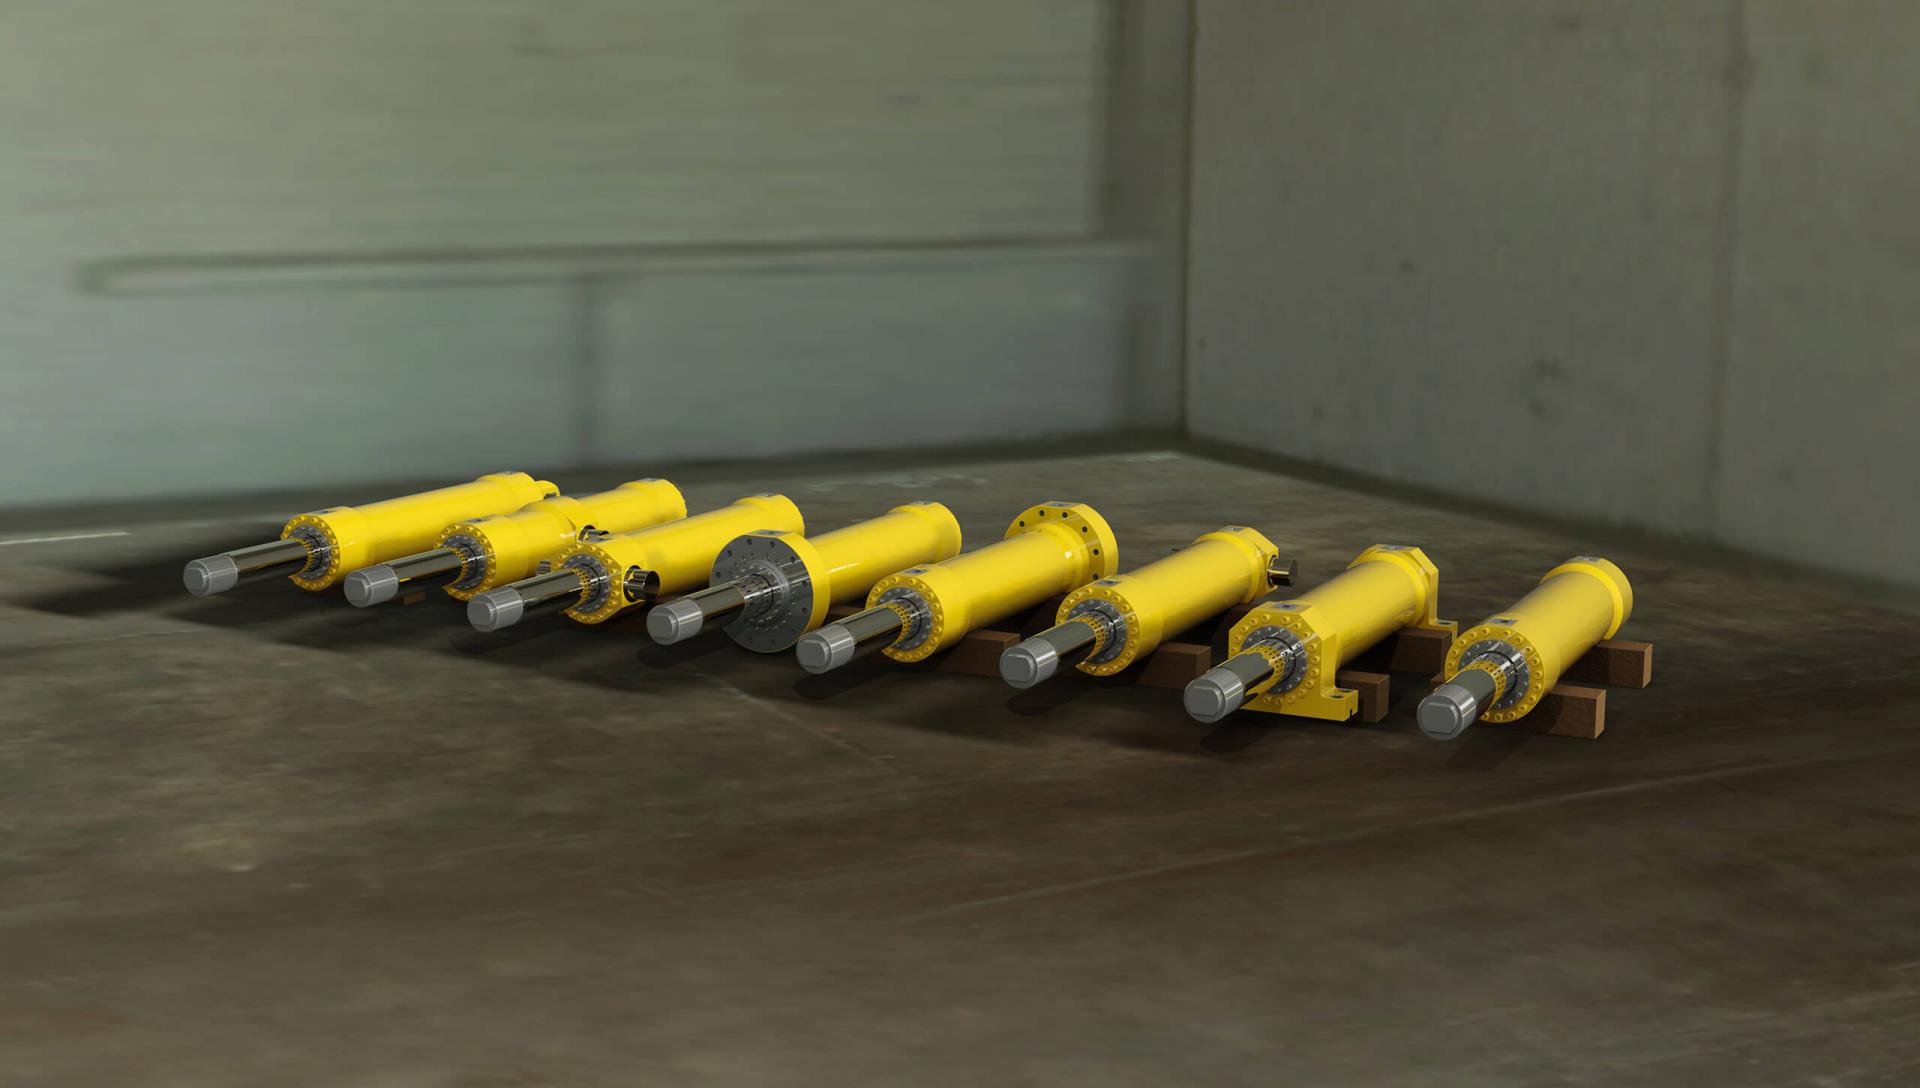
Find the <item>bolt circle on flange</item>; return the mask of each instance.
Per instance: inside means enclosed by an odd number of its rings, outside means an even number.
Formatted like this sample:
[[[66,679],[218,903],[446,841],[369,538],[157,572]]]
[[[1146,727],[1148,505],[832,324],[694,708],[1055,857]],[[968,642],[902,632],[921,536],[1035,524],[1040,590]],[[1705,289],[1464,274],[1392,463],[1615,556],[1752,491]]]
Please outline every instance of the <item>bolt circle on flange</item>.
[[[289,577],[306,589],[320,589],[336,572],[335,568],[338,551],[338,542],[331,530],[324,522],[311,515],[299,515],[283,533],[285,538],[300,540],[308,546],[309,562],[299,571]]]
[[[461,566],[459,576],[446,588],[458,591],[476,591],[492,587],[484,584],[495,567],[494,554],[485,537],[463,532],[450,532],[443,536],[439,546],[452,551],[460,558]]]
[[[810,627],[815,605],[813,578],[803,558],[788,542],[775,534],[749,533],[735,539],[716,557],[710,584],[736,582],[761,584],[767,587],[765,594],[751,601],[725,629],[737,644],[754,652],[773,653],[789,649]]]
[[[1082,660],[1081,665],[1100,665],[1111,661],[1120,656],[1130,643],[1131,626],[1119,609],[1111,601],[1090,597],[1077,602],[1068,612],[1068,619],[1087,617],[1100,633],[1100,640],[1095,651]]]

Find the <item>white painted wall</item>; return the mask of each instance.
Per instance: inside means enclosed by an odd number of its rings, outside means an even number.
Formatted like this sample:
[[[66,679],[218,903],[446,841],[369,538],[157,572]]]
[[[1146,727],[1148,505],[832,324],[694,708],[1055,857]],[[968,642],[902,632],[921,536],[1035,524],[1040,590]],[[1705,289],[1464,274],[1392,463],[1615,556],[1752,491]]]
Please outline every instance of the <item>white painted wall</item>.
[[[970,439],[1121,426],[1175,400],[1174,344],[1148,363],[1130,356],[1129,311],[1140,305],[1141,261],[1108,212],[1120,0],[809,0],[171,0],[0,0],[0,506],[347,482],[495,468]],[[1162,384],[1156,395],[1127,397],[1141,373]]]
[[[1920,50],[1920,7],[1894,0],[1802,4],[1787,0],[1583,0],[1414,2],[1410,0],[1198,0],[1188,330],[1189,425],[1194,434],[1406,481],[1501,504],[1712,540],[1852,573],[1895,578],[1920,525],[1920,90],[1910,61]]]

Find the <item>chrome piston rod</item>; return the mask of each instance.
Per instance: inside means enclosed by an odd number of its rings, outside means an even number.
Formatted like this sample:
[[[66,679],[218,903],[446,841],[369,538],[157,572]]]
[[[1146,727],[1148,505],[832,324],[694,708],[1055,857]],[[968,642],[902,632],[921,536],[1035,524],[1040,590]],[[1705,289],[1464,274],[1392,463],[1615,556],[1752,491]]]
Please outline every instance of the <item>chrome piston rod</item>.
[[[463,567],[462,556],[452,548],[439,548],[350,572],[344,580],[344,590],[349,602],[358,607],[367,607],[388,601],[396,597],[403,585],[421,581],[445,581],[458,576]]]
[[[242,576],[298,573],[312,559],[308,544],[300,539],[286,538],[197,559],[186,564],[183,574],[184,587],[195,596],[205,596],[223,592],[237,585]]]
[[[776,591],[764,581],[757,578],[743,578],[720,583],[654,607],[648,613],[647,630],[658,644],[671,645],[694,637],[713,621],[729,617],[753,605]]]
[[[1054,675],[1062,662],[1076,664],[1090,656],[1100,641],[1101,631],[1092,617],[1073,617],[1033,636],[1010,648],[1002,655],[999,665],[1001,676],[1011,686],[1022,689],[1030,688]]]
[[[1266,680],[1276,672],[1274,661],[1259,649],[1280,649],[1284,662],[1300,652],[1294,647],[1275,639],[1264,639],[1243,647],[1242,651],[1191,682],[1185,689],[1182,702],[1190,716],[1199,722],[1211,724],[1220,721],[1244,705],[1250,689]]]
[[[863,611],[803,636],[796,644],[796,656],[801,667],[809,673],[820,674],[839,668],[855,659],[881,650],[898,640],[905,626],[905,620],[897,608],[881,605]]]
[[[588,590],[582,572],[573,568],[563,568],[477,595],[468,602],[467,617],[473,628],[482,631],[491,631],[510,626],[530,616],[562,611],[581,600]]]
[[[1498,695],[1502,680],[1509,685],[1513,684],[1518,671],[1515,658],[1496,651],[1482,654],[1462,663],[1463,667],[1424,699],[1417,707],[1416,720],[1423,734],[1434,740],[1450,740],[1456,738],[1475,722]],[[1464,667],[1481,662],[1489,663],[1503,675],[1498,679],[1486,669]]]

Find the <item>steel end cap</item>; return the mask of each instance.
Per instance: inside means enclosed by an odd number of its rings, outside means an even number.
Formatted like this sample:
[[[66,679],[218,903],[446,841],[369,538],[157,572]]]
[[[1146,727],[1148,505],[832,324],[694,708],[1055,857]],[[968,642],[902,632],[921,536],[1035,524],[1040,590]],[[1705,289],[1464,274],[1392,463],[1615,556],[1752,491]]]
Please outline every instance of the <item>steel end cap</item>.
[[[1057,650],[1045,642],[1037,639],[1015,645],[1004,652],[999,663],[1000,674],[1005,682],[1018,689],[1030,688],[1052,677],[1058,668],[1059,658]]]
[[[857,640],[840,625],[831,625],[805,635],[796,644],[796,657],[801,667],[811,674],[822,674],[838,668],[853,660],[857,647]]]
[[[1191,718],[1205,724],[1215,723],[1225,718],[1243,705],[1246,695],[1246,686],[1232,671],[1216,668],[1191,682],[1184,690],[1183,705]]]
[[[398,594],[399,578],[386,563],[350,572],[343,581],[343,588],[348,601],[356,607],[367,607],[391,600]]]
[[[654,606],[648,613],[646,623],[648,632],[657,644],[669,645],[690,639],[702,630],[704,623],[704,614],[697,603],[685,598]]]
[[[185,565],[182,582],[189,593],[198,596],[204,596],[220,593],[232,588],[238,583],[240,573],[236,562],[226,553],[193,560]]]
[[[478,631],[492,631],[515,624],[523,617],[525,610],[525,600],[518,592],[509,586],[475,596],[469,601],[467,611],[468,622]]]
[[[1433,740],[1450,740],[1458,738],[1477,717],[1478,701],[1470,690],[1460,684],[1449,682],[1439,686],[1417,706],[1416,719],[1422,733]]]

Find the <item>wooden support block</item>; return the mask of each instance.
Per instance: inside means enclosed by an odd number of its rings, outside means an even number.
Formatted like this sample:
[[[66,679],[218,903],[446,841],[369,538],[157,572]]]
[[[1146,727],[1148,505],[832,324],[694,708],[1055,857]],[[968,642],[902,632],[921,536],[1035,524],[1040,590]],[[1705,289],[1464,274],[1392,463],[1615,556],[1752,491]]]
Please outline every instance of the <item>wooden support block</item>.
[[[1183,689],[1213,666],[1213,653],[1210,646],[1194,643],[1174,642],[1163,644],[1143,663],[1119,675],[1134,674],[1136,684],[1142,687],[1161,689]]]
[[[1643,689],[1651,684],[1653,649],[1650,643],[1624,640],[1605,640],[1597,644],[1564,672],[1562,679],[1581,685],[1599,685]]]
[[[1480,722],[1479,725],[1523,730],[1528,732],[1588,739],[1598,738],[1604,730],[1606,691],[1602,688],[1562,684],[1548,691],[1531,712],[1516,721],[1505,723]]]
[[[1024,615],[1018,615],[1001,620],[995,625],[996,629],[1019,631],[1023,638],[1040,632],[1054,626],[1058,610],[1065,597],[1055,597],[1043,603]]]
[[[934,667],[939,671],[1000,678],[999,661],[1004,651],[1021,641],[1020,635],[1005,631],[975,631],[964,636],[951,647],[934,657]]]
[[[1390,677],[1383,674],[1362,671],[1342,670],[1335,675],[1335,685],[1356,691],[1359,697],[1358,720],[1368,723],[1377,723],[1386,717],[1390,694]]]
[[[1430,676],[1443,671],[1452,638],[1442,631],[1418,629],[1402,629],[1357,657],[1351,664],[1364,670],[1384,672],[1407,672]]]
[[[424,589],[416,589],[401,594],[397,599],[398,604],[404,607],[410,607],[424,602],[428,596],[428,591]]]

